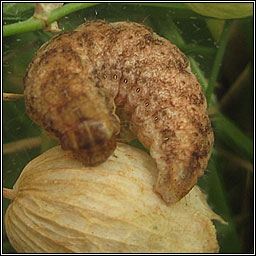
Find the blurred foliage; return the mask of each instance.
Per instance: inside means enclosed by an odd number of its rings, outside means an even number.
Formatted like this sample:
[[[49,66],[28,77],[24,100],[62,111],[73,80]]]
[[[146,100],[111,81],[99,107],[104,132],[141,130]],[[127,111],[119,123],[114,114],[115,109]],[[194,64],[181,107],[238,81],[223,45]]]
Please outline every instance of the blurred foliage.
[[[248,17],[253,15],[253,3],[201,3],[186,3],[186,5],[196,12],[202,15],[221,19],[231,19]]]
[[[252,253],[254,240],[253,205],[253,136],[254,132],[253,121],[253,108],[254,104],[253,93],[253,17],[234,20],[225,42],[227,46],[222,49],[224,52],[218,63],[219,67],[213,75],[213,67],[221,44],[223,39],[219,31],[225,28],[225,21],[202,16],[194,12],[182,3],[119,4],[114,3],[95,5],[69,14],[57,20],[61,30],[70,31],[87,20],[103,19],[113,22],[122,20],[143,23],[151,27],[154,31],[175,43],[190,59],[193,71],[197,76],[204,89],[207,90],[208,81],[213,80],[214,92],[211,96],[213,104],[209,111],[212,121],[215,134],[215,146],[205,175],[199,180],[199,184],[207,196],[208,201],[214,211],[222,216],[230,225],[224,225],[216,224],[221,253]],[[3,172],[2,183],[3,187],[11,188],[27,163],[42,152],[56,144],[43,133],[40,128],[31,121],[26,114],[23,99],[15,102],[3,102],[3,143],[15,142],[21,139],[40,136],[43,140],[42,145],[32,149],[28,149],[3,155]],[[23,93],[23,78],[27,67],[37,49],[55,34],[40,30],[18,34],[3,38],[3,92]],[[3,19],[4,25],[26,20],[33,15],[34,4],[27,3],[11,4],[3,4]],[[10,245],[3,225],[3,253],[16,253]],[[3,199],[3,217],[9,204],[9,200]],[[142,148],[141,144],[136,140],[131,145]],[[215,80],[211,79],[214,74]]]
[[[3,6],[3,13],[5,21],[8,20],[17,20],[19,21],[24,20],[33,15],[35,4],[33,3],[24,4],[22,3],[4,3]]]

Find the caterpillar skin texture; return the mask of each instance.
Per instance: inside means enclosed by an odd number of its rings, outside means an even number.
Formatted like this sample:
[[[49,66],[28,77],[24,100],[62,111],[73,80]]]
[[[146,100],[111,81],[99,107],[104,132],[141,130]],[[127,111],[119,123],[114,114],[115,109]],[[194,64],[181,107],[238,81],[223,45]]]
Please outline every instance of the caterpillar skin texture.
[[[106,160],[114,151],[116,144],[115,138],[120,130],[120,121],[115,112],[123,119],[129,122],[129,127],[132,132],[149,151],[159,170],[158,179],[154,189],[167,203],[175,203],[185,196],[197,182],[198,177],[202,175],[207,166],[214,140],[211,124],[207,114],[207,103],[199,83],[191,71],[189,62],[185,55],[172,43],[156,34],[144,25],[131,22],[122,22],[110,23],[103,21],[93,21],[81,25],[73,31],[55,36],[41,47],[29,66],[24,79],[25,89],[24,93],[27,112],[33,121],[42,126],[46,131],[59,140],[63,149],[74,151],[74,156],[88,165],[96,165]]]

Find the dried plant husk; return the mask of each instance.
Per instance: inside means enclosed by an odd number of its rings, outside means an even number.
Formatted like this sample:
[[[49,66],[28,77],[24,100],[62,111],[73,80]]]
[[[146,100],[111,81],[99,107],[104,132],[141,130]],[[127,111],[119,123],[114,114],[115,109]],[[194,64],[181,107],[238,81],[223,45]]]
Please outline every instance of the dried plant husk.
[[[5,226],[8,237],[13,247],[20,253],[138,253],[180,253],[209,253],[218,252],[219,246],[216,237],[216,230],[212,222],[213,218],[222,222],[221,218],[210,209],[200,189],[196,186],[181,200],[177,204],[167,205],[154,191],[158,171],[154,162],[148,154],[140,150],[119,142],[115,151],[107,161],[95,167],[86,167],[72,156],[71,152],[62,150],[60,146],[54,147],[33,160],[25,167],[12,189],[4,189],[4,196],[12,199],[5,216]]]

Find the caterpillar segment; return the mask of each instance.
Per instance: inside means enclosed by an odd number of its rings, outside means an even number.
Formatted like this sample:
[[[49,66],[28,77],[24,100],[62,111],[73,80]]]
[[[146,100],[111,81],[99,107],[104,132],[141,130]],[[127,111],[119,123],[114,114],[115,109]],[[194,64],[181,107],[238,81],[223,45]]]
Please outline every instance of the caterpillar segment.
[[[63,149],[72,151],[76,157],[87,165],[96,165],[106,160],[114,151],[116,144],[116,137],[120,131],[120,120],[140,141],[149,151],[156,163],[159,171],[157,182],[154,189],[166,203],[174,203],[182,199],[193,187],[206,168],[214,141],[213,133],[207,111],[207,103],[201,87],[191,70],[188,59],[174,44],[159,36],[150,29],[144,25],[132,22],[119,22],[111,23],[104,21],[92,21],[81,25],[73,31],[55,36],[41,47],[30,64],[24,79],[25,88],[24,93],[27,112],[33,121],[44,128],[49,134],[59,140]]]

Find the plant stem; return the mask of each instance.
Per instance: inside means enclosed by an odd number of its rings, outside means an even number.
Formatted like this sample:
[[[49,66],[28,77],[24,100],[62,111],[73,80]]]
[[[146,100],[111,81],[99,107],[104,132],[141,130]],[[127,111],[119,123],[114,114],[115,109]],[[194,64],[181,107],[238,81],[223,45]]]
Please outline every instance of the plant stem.
[[[3,26],[3,37],[18,34],[37,30],[42,29],[46,26],[70,13],[74,12],[78,10],[92,6],[99,4],[97,3],[69,3],[52,11],[48,19],[47,24],[42,20],[32,17],[27,20]]]
[[[3,154],[13,153],[19,151],[26,150],[24,149],[29,149],[31,148],[40,146],[42,141],[41,137],[35,137],[33,138],[29,138],[13,142],[4,144],[3,147]]]
[[[15,23],[3,26],[3,37],[13,35],[27,32],[32,31],[38,30],[44,28],[45,24],[43,20],[36,19],[33,17],[32,17],[27,20],[20,22]]]
[[[206,88],[207,88],[208,82],[203,73],[199,67],[197,63],[193,57],[190,56],[188,57],[190,62],[192,72],[194,73],[198,80],[198,81],[202,87],[204,92],[205,92]]]
[[[232,161],[235,165],[245,169],[250,173],[253,173],[253,164],[247,160],[244,159],[239,156],[239,155],[229,151],[217,146],[216,149],[220,155],[221,154],[228,162]]]
[[[57,8],[51,12],[51,13],[48,19],[48,24],[49,24],[59,19],[64,16],[76,11],[86,8],[96,5],[100,4],[98,3],[68,3],[70,4],[66,4],[61,7]]]
[[[210,55],[214,55],[216,51],[214,48],[207,47],[198,45],[190,44],[185,44],[180,46],[181,51],[185,53],[187,55],[194,53],[194,54],[205,55],[209,56]]]
[[[224,108],[230,104],[232,104],[232,99],[237,96],[239,95],[244,88],[245,85],[248,80],[249,75],[252,71],[252,67],[251,63],[248,63],[244,70],[243,70],[235,81],[231,86],[227,93],[224,95],[219,103],[219,108],[223,110]]]
[[[3,188],[3,197],[8,199],[11,200],[15,199],[17,193],[13,189]]]
[[[230,148],[241,155],[243,155],[251,162],[253,162],[254,155],[253,152],[253,143],[241,130],[226,117],[219,112],[217,112],[216,115],[217,117],[216,121],[213,121],[214,129],[219,138]]]
[[[6,101],[15,101],[23,98],[24,96],[23,94],[7,93],[3,93],[3,100]]]
[[[205,92],[206,98],[207,98],[208,108],[210,107],[212,94],[213,94],[215,85],[218,77],[219,72],[222,62],[228,39],[229,32],[232,24],[232,22],[231,20],[227,20],[226,23],[222,33],[218,50],[214,61],[211,75],[209,81],[208,86]]]

